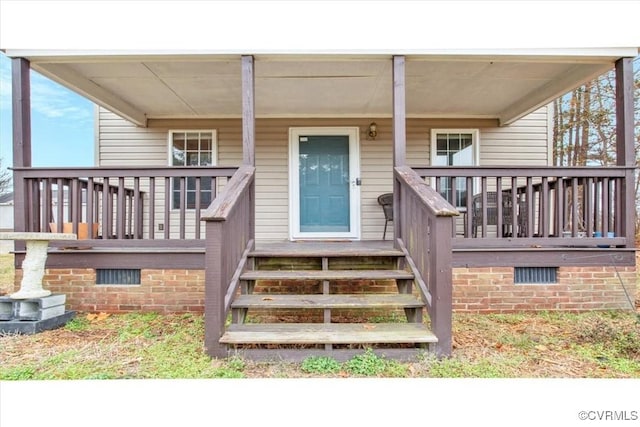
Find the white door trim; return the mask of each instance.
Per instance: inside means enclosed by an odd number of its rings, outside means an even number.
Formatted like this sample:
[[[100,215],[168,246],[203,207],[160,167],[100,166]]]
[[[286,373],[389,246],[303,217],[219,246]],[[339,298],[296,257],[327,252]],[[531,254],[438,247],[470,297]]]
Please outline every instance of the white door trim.
[[[361,236],[360,205],[360,186],[355,183],[360,177],[359,129],[359,127],[291,127],[289,132],[289,240],[314,239],[339,239],[360,240]],[[325,233],[315,232],[300,232],[299,171],[299,137],[307,135],[345,135],[349,137],[350,206],[350,231]]]

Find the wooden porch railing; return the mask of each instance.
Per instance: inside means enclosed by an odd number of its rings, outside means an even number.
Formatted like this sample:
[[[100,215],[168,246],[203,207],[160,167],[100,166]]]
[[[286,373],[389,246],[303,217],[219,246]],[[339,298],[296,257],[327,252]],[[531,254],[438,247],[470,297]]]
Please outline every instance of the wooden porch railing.
[[[202,219],[206,221],[205,286],[205,345],[210,356],[215,357],[227,357],[226,346],[220,344],[219,340],[224,332],[226,320],[234,294],[238,288],[240,275],[245,268],[249,253],[254,247],[255,203],[255,166],[242,166],[237,170],[220,195],[204,213]]]
[[[404,166],[395,168],[395,178],[399,205],[394,219],[396,234],[396,246],[404,252],[408,263],[416,278],[415,280],[430,317],[432,329],[438,339],[435,352],[440,356],[450,355],[452,350],[452,241],[451,237],[453,225],[451,218],[459,214],[456,209],[431,187],[411,168]]]
[[[22,198],[16,197],[16,203],[25,203],[25,231],[50,231],[54,229],[77,233],[83,227],[88,228],[92,246],[110,246],[108,241],[117,240],[119,246],[126,246],[125,240],[137,240],[133,244],[156,239],[177,240],[200,240],[204,238],[200,220],[201,214],[215,198],[218,188],[225,184],[237,169],[225,167],[148,167],[142,168],[101,167],[91,168],[14,168],[15,179],[23,181],[25,192]]]
[[[463,219],[454,227],[453,235],[464,239],[454,239],[455,247],[488,247],[505,245],[505,238],[509,238],[509,245],[574,246],[626,246],[624,215],[621,208],[622,189],[626,173],[629,168],[623,167],[446,167],[420,167],[413,170],[463,213]]]

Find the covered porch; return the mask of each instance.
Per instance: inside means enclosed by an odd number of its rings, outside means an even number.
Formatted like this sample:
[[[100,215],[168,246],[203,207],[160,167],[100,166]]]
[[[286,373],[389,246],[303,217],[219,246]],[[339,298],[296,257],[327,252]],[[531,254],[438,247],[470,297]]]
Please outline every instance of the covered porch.
[[[227,346],[220,342],[237,291],[247,292],[245,276],[255,255],[256,195],[256,115],[269,118],[304,116],[313,118],[375,116],[390,119],[392,146],[393,240],[383,244],[396,251],[428,312],[438,355],[451,353],[451,268],[456,266],[555,265],[634,265],[634,167],[631,51],[612,51],[600,56],[571,51],[559,56],[542,54],[394,57],[317,58],[232,56],[199,58],[195,63],[180,57],[72,56],[64,57],[14,52],[13,67],[15,231],[50,231],[53,223],[59,231],[67,223],[76,234],[85,225],[91,231],[88,239],[58,243],[51,249],[48,268],[182,267],[205,270],[205,311],[207,315],[207,346],[212,356],[227,355]],[[243,158],[234,167],[106,167],[63,169],[30,167],[29,71],[31,67],[70,87],[140,126],[148,126],[156,120],[185,117],[191,120],[228,115],[239,118]],[[432,118],[478,120],[504,126],[616,64],[618,80],[617,166],[612,168],[562,168],[547,166],[498,167],[480,166],[465,168],[407,164],[407,119]],[[172,103],[139,82],[157,77],[165,85],[185,86],[182,101]],[[193,92],[195,83],[218,90],[229,86],[229,92],[201,104]],[[138,65],[151,61],[167,74],[150,77]],[[509,88],[494,80],[496,73],[506,73],[515,80]],[[205,185],[211,193],[211,205],[201,210],[200,196]],[[195,184],[192,210],[187,181]],[[462,74],[461,81],[448,77],[454,69]],[[322,96],[328,88],[342,97]],[[16,262],[21,262],[21,246],[17,246]],[[153,218],[164,218],[162,231]],[[533,78],[523,71],[534,69],[538,75]],[[262,74],[257,74],[256,64],[262,64]]]

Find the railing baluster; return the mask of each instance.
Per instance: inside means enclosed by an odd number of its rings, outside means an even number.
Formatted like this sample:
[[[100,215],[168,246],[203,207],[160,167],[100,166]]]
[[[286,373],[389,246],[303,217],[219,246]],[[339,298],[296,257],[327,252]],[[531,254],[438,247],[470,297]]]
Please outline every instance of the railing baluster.
[[[601,191],[602,179],[598,177],[594,181],[593,201],[594,219],[594,229],[602,231],[602,210],[601,208],[602,204],[601,195]],[[603,233],[603,238],[607,235]]]
[[[25,186],[26,198],[29,202],[25,210],[26,214],[26,218],[25,225],[28,231],[34,231],[37,223],[35,221],[35,208],[34,204],[35,198],[35,193],[34,189],[35,187],[34,182],[38,182],[35,180],[27,180]]]
[[[127,216],[126,223],[126,228],[125,232],[126,234],[126,238],[130,238],[130,239],[134,238],[133,233],[133,229],[134,223],[133,225],[134,217],[133,207],[134,201],[134,192],[127,189],[125,195],[125,199],[127,207],[126,216]]]
[[[616,180],[605,179],[607,204],[607,217],[606,221],[607,227],[607,231],[616,231],[615,226],[616,223],[615,218],[616,212],[615,195],[613,192],[614,187],[612,183]]]
[[[149,239],[154,239],[155,237],[155,192],[156,188],[155,183],[155,177],[150,177],[149,180],[149,222],[148,229]]]
[[[574,177],[571,180],[571,189],[572,203],[571,214],[572,234],[573,238],[578,236],[578,191],[577,187],[578,179]]]
[[[550,229],[551,208],[550,197],[550,191],[549,186],[548,177],[544,176],[542,177],[541,200],[541,223],[539,229],[541,232],[541,237],[549,237]]]
[[[94,181],[92,177],[87,178],[86,190],[86,205],[85,209],[86,221],[88,225],[91,240],[96,237],[93,230],[93,226],[96,221],[94,219]]]
[[[487,216],[487,178],[482,176],[481,181],[481,194],[482,205],[481,209],[482,213],[482,237],[485,238],[487,237],[487,223],[488,225]]]
[[[118,239],[124,239],[125,235],[125,215],[126,211],[125,196],[124,177],[118,177],[118,187],[114,190],[116,194],[116,234]]]
[[[142,222],[141,207],[140,178],[136,176],[134,179],[133,206],[132,209],[134,212],[134,224],[132,232],[132,238],[137,239],[142,239]]]
[[[170,213],[173,201],[172,198],[171,177],[165,177],[165,196],[164,219],[164,238],[169,240],[170,236]]]
[[[102,181],[101,191],[102,199],[102,207],[103,239],[111,239],[111,213],[109,200],[110,196],[108,188],[109,188],[109,177],[104,177]]]
[[[70,208],[71,214],[70,221],[72,224],[72,233],[79,235],[79,208],[81,204],[78,199],[79,183],[77,178],[72,178],[70,182],[69,195],[69,199],[68,203]]]
[[[512,229],[512,237],[516,238],[521,236],[522,230],[520,230],[519,225],[518,213],[519,207],[518,185],[517,184],[518,178],[514,176],[511,180],[511,208],[512,212],[511,215]]]
[[[179,233],[180,239],[184,239],[185,235],[186,221],[185,223],[186,201],[187,197],[186,190],[186,177],[180,177],[180,209],[179,216],[180,214],[179,223]]]
[[[51,186],[49,178],[44,178],[40,181],[42,181],[42,221],[40,230],[45,232],[50,231],[49,224],[51,221],[52,213],[51,208],[52,204],[51,195]]]
[[[57,216],[56,220],[57,224],[57,232],[63,232],[64,214],[64,190],[63,181],[60,177],[56,180],[57,186]]]
[[[502,177],[496,177],[496,213],[497,217],[496,219],[497,237],[502,239],[504,232],[504,226],[503,222],[504,218],[503,205]]]
[[[201,177],[197,176],[199,177],[195,177],[195,216],[194,220],[195,224],[195,239],[201,239],[201,223],[200,219],[201,215]]]
[[[585,215],[584,216],[586,220],[586,232],[587,237],[593,237],[594,227],[594,217],[592,197],[592,189],[593,181],[590,177],[585,179],[584,184],[583,194],[584,199],[583,203]]]
[[[565,202],[566,198],[565,197],[564,178],[560,177],[556,183],[557,211],[557,232],[559,237],[564,237],[565,226],[566,222],[565,221]]]
[[[42,210],[41,191],[40,180],[35,179],[37,180],[33,180],[34,196],[33,200],[34,206],[34,215],[33,220],[34,226],[34,230],[38,230],[42,219]]]
[[[473,206],[473,192],[474,194],[473,177],[467,177],[466,180],[467,191],[466,192],[466,204],[465,206],[466,210],[466,214],[462,214],[464,215],[463,221],[465,226],[464,237],[468,238],[472,236],[472,228]]]
[[[525,204],[527,212],[526,217],[526,237],[534,237],[534,228],[535,224],[534,209],[535,201],[533,195],[533,179],[531,176],[527,176],[526,181],[526,193]]]

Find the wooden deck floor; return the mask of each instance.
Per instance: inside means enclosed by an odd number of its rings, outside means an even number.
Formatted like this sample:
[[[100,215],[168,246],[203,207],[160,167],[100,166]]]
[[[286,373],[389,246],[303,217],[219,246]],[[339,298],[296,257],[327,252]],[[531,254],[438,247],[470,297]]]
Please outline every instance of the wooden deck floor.
[[[94,241],[82,241],[79,249],[50,247],[47,263],[48,268],[130,268],[181,268],[200,269],[204,268],[205,240],[193,241],[170,245],[160,240],[123,241],[129,244],[119,246],[119,240],[111,240],[106,242],[108,246],[93,246]],[[502,239],[498,242],[493,241],[485,247],[481,246],[481,239],[471,248],[456,247],[456,240],[462,239],[454,239],[453,256],[453,267],[530,266],[573,266],[604,265],[631,266],[635,265],[635,248],[569,247],[542,247],[534,243],[533,239]],[[394,249],[392,240],[366,240],[362,241],[257,241],[253,255],[257,257],[327,257],[386,256],[390,257],[401,256],[402,253]],[[24,251],[17,251],[17,258],[20,263],[24,257]]]

